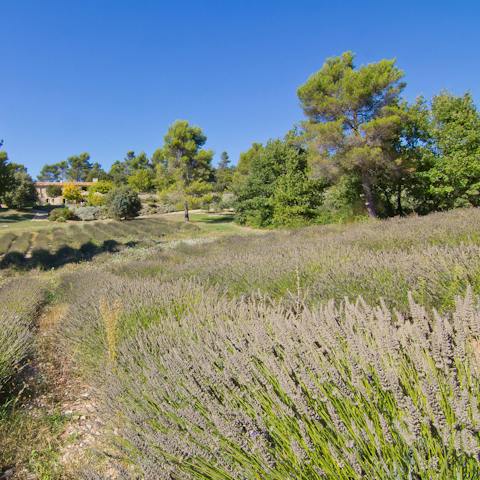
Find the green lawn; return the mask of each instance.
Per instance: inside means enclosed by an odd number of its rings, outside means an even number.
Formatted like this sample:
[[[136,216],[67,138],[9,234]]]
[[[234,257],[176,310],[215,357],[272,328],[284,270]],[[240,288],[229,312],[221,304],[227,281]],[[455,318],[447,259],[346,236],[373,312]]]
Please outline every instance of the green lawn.
[[[26,230],[36,230],[44,227],[48,225],[48,220],[33,220],[35,213],[30,210],[21,211],[17,210],[0,208],[0,234],[13,231]]]
[[[197,226],[202,234],[208,233],[217,234],[245,234],[246,230],[251,231],[251,230],[234,223],[234,213],[211,213],[195,212],[190,214],[190,224]],[[162,217],[168,220],[178,222],[184,222],[184,216],[183,212],[174,212],[176,213],[167,214]]]

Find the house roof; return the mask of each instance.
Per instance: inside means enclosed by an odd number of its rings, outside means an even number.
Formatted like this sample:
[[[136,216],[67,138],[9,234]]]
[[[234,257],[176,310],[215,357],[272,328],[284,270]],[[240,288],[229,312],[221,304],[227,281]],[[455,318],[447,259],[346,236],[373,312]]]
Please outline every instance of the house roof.
[[[39,181],[41,182],[35,182],[35,186],[38,187],[59,186],[61,187],[67,184],[73,184],[77,186],[90,186],[95,184],[95,182],[45,182]]]

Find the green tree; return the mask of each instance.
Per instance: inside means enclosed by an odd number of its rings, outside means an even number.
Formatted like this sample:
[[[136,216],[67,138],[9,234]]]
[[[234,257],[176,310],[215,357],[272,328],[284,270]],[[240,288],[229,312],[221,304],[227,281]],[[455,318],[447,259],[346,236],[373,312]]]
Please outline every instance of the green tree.
[[[125,186],[123,186],[113,190],[107,194],[106,203],[110,215],[116,219],[129,219],[137,216],[141,208],[141,203],[137,193],[130,188]]]
[[[236,217],[239,223],[260,227],[275,225],[295,225],[308,222],[316,216],[316,209],[321,202],[322,187],[318,180],[309,180],[307,168],[307,153],[298,146],[298,140],[290,133],[284,140],[271,140],[264,147],[256,143],[255,154],[250,154],[249,163],[249,174],[237,192]]]
[[[68,168],[67,171],[67,176],[68,180],[79,182],[86,181],[92,168],[92,165],[90,161],[90,156],[87,152],[72,156],[67,159]]]
[[[426,158],[426,169],[418,175],[423,179],[427,194],[428,210],[447,209],[469,205],[480,206],[480,115],[470,94],[457,97],[445,92],[433,98],[431,112],[430,134],[433,140],[433,146],[430,156]]]
[[[192,182],[213,182],[214,177],[211,165],[213,151],[203,149],[207,139],[200,127],[192,126],[185,120],[178,120],[171,125],[164,138],[164,145],[154,153],[153,160],[157,167],[158,183],[161,187],[171,189],[174,184],[176,190],[184,195],[185,203],[185,217],[188,221],[188,200],[185,191]]]
[[[126,181],[128,174],[125,162],[120,161],[116,160],[112,165],[110,169],[108,174],[110,178],[111,178],[115,185],[119,186],[126,183]]]
[[[148,168],[149,169],[141,169],[135,171],[127,177],[127,182],[130,187],[134,190],[140,193],[145,192],[149,192],[153,190],[155,185],[155,175],[152,169]]]
[[[94,162],[91,167],[86,176],[85,181],[91,182],[95,179],[100,180],[108,180],[109,176],[98,162]]]
[[[52,182],[60,182],[66,180],[68,173],[68,165],[67,161],[63,161],[54,164],[48,165],[44,165],[41,170],[39,175],[37,177],[39,181]]]
[[[12,176],[13,180],[11,188],[4,194],[3,199],[6,205],[10,208],[22,209],[27,207],[31,207],[35,205],[38,199],[37,192],[31,176],[27,172],[26,168],[22,165],[12,164],[11,168],[13,172]]]
[[[383,216],[403,215],[407,212],[416,211],[422,211],[425,200],[425,194],[429,188],[425,180],[418,173],[430,167],[432,140],[430,132],[429,113],[428,105],[423,98],[419,98],[414,104],[410,105],[405,102],[401,103],[398,109],[398,113],[401,120],[400,127],[397,135],[392,143],[392,157],[394,161],[377,173],[373,189]]]
[[[318,208],[322,203],[322,191],[324,186],[320,180],[313,180],[308,178],[308,165],[306,152],[298,150],[296,155],[288,155],[285,164],[285,173],[279,177],[275,184],[272,200],[273,209],[272,224],[278,226],[300,226],[308,223],[315,219],[318,214]]]
[[[62,187],[59,185],[50,185],[46,187],[46,192],[48,196],[53,198],[58,197],[60,197],[62,194]]]
[[[215,173],[216,181],[216,190],[219,192],[223,192],[229,189],[232,183],[234,170],[230,165],[230,160],[227,152],[223,151],[221,155],[219,163]]]
[[[230,164],[230,161],[228,153],[225,151],[223,151],[220,156],[220,161],[218,167],[220,169],[225,169],[229,168]]]
[[[2,200],[5,194],[10,191],[14,184],[14,175],[13,177],[14,172],[11,166],[8,161],[8,154],[4,151],[0,151],[0,200]]]
[[[141,170],[149,170],[154,172],[154,166],[150,161],[147,155],[143,151],[136,155],[134,151],[128,151],[123,161],[117,161],[113,163],[109,173],[109,176],[116,185],[125,185],[129,176]]]
[[[263,145],[259,143],[253,143],[251,147],[246,152],[242,152],[239,159],[236,167],[233,173],[232,178],[231,190],[235,193],[239,192],[242,188],[247,178],[250,173],[250,168],[252,161],[258,154],[263,148]]]
[[[305,84],[298,89],[298,95],[308,120],[304,123],[306,138],[317,162],[330,174],[337,172],[356,175],[360,179],[367,211],[370,216],[378,216],[372,186],[378,174],[391,166],[394,161],[394,153],[393,144],[398,136],[401,120],[397,110],[400,94],[405,85],[400,81],[404,73],[396,67],[394,60],[384,60],[357,68],[354,64],[354,55],[349,51],[340,56],[328,59],[321,69],[310,77]]]

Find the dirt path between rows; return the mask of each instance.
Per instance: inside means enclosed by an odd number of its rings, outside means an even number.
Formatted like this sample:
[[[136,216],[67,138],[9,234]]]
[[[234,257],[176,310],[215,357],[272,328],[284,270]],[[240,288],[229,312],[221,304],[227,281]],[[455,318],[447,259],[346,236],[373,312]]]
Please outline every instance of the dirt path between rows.
[[[60,446],[58,454],[58,461],[62,474],[61,478],[76,479],[78,471],[83,469],[89,462],[92,450],[101,451],[102,447],[99,441],[105,426],[100,420],[98,414],[98,405],[94,389],[85,383],[76,375],[72,372],[68,360],[58,358],[54,343],[54,333],[58,323],[62,321],[67,313],[68,305],[60,304],[46,308],[40,318],[39,325],[40,343],[45,350],[40,368],[40,374],[46,378],[49,388],[48,394],[52,399],[55,407],[65,419],[65,427],[59,436]],[[115,479],[115,473],[106,469],[104,479]],[[40,404],[45,399],[39,399]]]

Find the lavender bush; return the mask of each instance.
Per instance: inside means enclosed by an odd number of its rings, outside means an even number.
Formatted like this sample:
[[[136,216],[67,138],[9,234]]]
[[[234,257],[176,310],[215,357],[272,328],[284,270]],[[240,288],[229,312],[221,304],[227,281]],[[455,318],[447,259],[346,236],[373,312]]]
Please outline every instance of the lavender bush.
[[[19,371],[23,366],[25,360],[32,350],[33,342],[33,328],[36,312],[44,300],[44,289],[39,282],[34,279],[21,278],[9,280],[0,286],[0,408],[4,395],[4,391],[8,383]]]
[[[361,224],[349,227],[314,227],[297,231],[226,239],[213,243],[166,250],[154,256],[84,266],[62,275],[59,301],[70,304],[57,333],[59,345],[78,373],[96,385],[101,400],[100,415],[109,427],[103,439],[107,462],[119,478],[172,479],[414,479],[475,478],[479,477],[480,309],[476,295],[480,292],[480,213],[472,209],[418,218]],[[93,465],[85,478],[102,478],[105,472]]]

